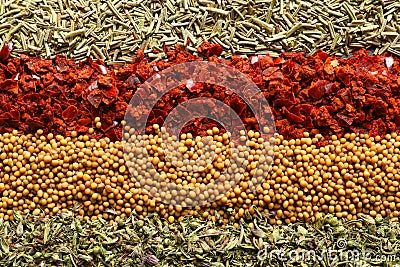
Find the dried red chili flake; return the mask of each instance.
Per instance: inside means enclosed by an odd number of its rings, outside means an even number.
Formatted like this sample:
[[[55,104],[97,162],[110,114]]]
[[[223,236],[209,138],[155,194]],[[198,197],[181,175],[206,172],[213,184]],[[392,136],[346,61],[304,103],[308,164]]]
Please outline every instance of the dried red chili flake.
[[[330,85],[329,81],[323,80],[318,80],[317,82],[313,82],[311,86],[308,89],[308,95],[312,97],[314,100],[318,100],[322,98],[327,90],[326,91],[326,87],[329,83]]]
[[[104,75],[107,75],[107,68],[105,66],[104,62],[102,62],[99,60],[93,61],[93,59],[91,58],[89,58],[88,61],[91,67],[98,71],[100,73]]]
[[[83,68],[79,70],[78,74],[78,78],[81,79],[89,79],[92,75],[94,71],[94,70],[91,66],[87,65],[85,66],[83,66]]]
[[[288,120],[294,123],[298,123],[300,124],[304,123],[305,119],[305,116],[299,116],[287,110],[286,107],[283,107],[282,110],[283,113]]]
[[[77,121],[78,125],[85,126],[91,123],[91,119],[87,117],[86,118],[84,117],[82,118]]]
[[[1,81],[0,84],[0,90],[3,90],[14,94],[18,94],[19,93],[18,82],[14,80],[6,79],[8,80]]]
[[[197,48],[197,52],[204,55],[204,56],[208,57],[215,56],[213,55],[217,56],[221,55],[223,51],[223,48],[218,44],[211,44],[208,42],[204,42]]]
[[[89,96],[88,94],[87,99],[91,105],[92,105],[96,108],[98,108],[102,101],[103,96],[101,91],[97,89],[96,89],[89,93]]]
[[[7,44],[6,44],[1,48],[0,53],[0,60],[3,61],[8,59],[10,55],[12,50],[13,50],[13,43],[11,41]]]
[[[109,88],[102,91],[102,92],[105,97],[113,99],[117,97],[118,95],[118,89],[114,86],[110,86]]]
[[[62,112],[62,118],[65,120],[71,120],[75,118],[79,115],[78,110],[76,107],[77,106],[70,105],[69,107]]]

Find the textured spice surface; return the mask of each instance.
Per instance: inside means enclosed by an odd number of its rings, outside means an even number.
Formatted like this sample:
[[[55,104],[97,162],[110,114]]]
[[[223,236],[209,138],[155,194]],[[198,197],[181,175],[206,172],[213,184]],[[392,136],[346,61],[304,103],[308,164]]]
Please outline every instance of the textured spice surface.
[[[181,139],[172,152],[167,148],[174,145],[173,138],[163,134],[163,129],[155,136],[148,138],[138,135],[131,136],[130,143],[135,145],[124,147],[122,142],[112,142],[107,138],[97,140],[74,133],[72,137],[55,136],[51,134],[43,135],[42,130],[34,135],[18,135],[17,131],[0,135],[0,220],[15,220],[14,211],[37,214],[42,213],[50,216],[71,211],[85,221],[101,219],[116,221],[134,214],[141,219],[154,212],[171,223],[188,215],[223,224],[238,222],[244,218],[255,215],[257,210],[270,214],[268,223],[275,224],[291,223],[302,220],[315,222],[320,216],[328,214],[354,221],[366,214],[398,221],[400,213],[400,135],[394,134],[374,138],[361,134],[346,134],[344,138],[324,139],[321,135],[311,138],[306,133],[303,138],[286,140],[281,136],[263,141],[258,132],[248,131],[250,150],[243,150],[243,146],[235,145],[237,152],[230,150],[229,134],[218,135],[218,128],[210,129],[211,142],[182,133]],[[182,158],[176,157],[176,150],[182,151]],[[318,147],[322,140],[325,145]]]
[[[186,266],[191,267],[206,266],[232,266],[236,267],[251,266],[296,266],[300,264],[319,267],[335,265],[339,267],[356,266],[362,262],[364,266],[390,266],[399,261],[400,254],[398,248],[400,229],[399,223],[392,223],[380,218],[375,220],[367,215],[360,220],[344,223],[331,216],[321,218],[316,224],[300,223],[278,226],[271,226],[266,221],[268,215],[261,215],[252,220],[243,221],[241,224],[231,225],[222,228],[216,225],[206,225],[204,221],[188,217],[184,222],[165,225],[155,216],[150,216],[144,220],[137,220],[134,215],[118,224],[110,225],[101,220],[83,223],[71,214],[60,214],[49,219],[30,216],[26,218],[17,217],[14,222],[0,222],[1,245],[0,252],[0,265],[5,266],[36,266],[42,263],[51,266],[80,266],[84,267],[107,266]],[[316,256],[297,258],[286,256],[290,252],[296,255],[307,255],[315,251]],[[342,255],[354,255],[355,251],[361,251],[357,260],[349,260]],[[327,255],[327,250],[338,252],[336,256],[324,257],[318,255]],[[287,259],[282,263],[279,257],[281,253]]]
[[[248,75],[263,92],[271,107],[275,120],[277,131],[287,138],[301,137],[305,130],[313,134],[320,133],[327,136],[334,134],[341,135],[346,132],[365,132],[373,136],[399,131],[400,123],[400,63],[397,57],[392,55],[369,56],[366,50],[360,50],[347,60],[320,52],[306,58],[302,53],[282,53],[281,57],[274,59],[269,56],[255,56],[248,59],[234,57],[230,60],[223,60],[215,57],[220,51],[219,47],[205,43],[199,50],[211,60],[232,66]],[[58,55],[53,61],[30,57],[12,58],[0,65],[0,132],[4,133],[16,129],[26,133],[33,132],[40,128],[53,133],[69,136],[72,130],[82,134],[95,126],[92,122],[96,116],[101,118],[101,128],[95,130],[91,137],[107,136],[112,140],[121,139],[121,128],[120,123],[126,112],[127,104],[138,87],[146,80],[159,71],[176,64],[202,59],[197,56],[178,48],[167,51],[168,61],[149,62],[140,49],[134,63],[122,66],[106,67],[100,62],[88,61],[77,63]],[[189,88],[185,85],[169,92],[156,105],[149,124],[162,123],[162,119],[175,106],[183,101],[200,96],[211,97],[222,100],[236,110],[249,129],[256,124],[239,97],[231,94],[222,88],[210,85],[195,84]],[[196,134],[217,125],[211,122],[205,123],[200,127],[198,122],[194,122],[182,131]]]
[[[15,43],[15,50],[12,55],[17,56],[25,53],[47,57],[63,54],[80,60],[90,56],[103,59],[108,64],[131,61],[135,50],[141,48],[153,59],[165,58],[164,47],[176,44],[186,46],[189,51],[195,52],[204,40],[221,45],[225,48],[222,55],[226,58],[236,54],[270,54],[276,57],[283,51],[302,51],[313,54],[319,49],[337,55],[347,55],[357,48],[371,48],[376,55],[387,51],[400,54],[400,23],[399,19],[400,7],[397,1],[360,0],[352,1],[292,1],[261,0],[251,1],[245,0],[231,1],[179,0],[157,1],[150,0],[138,1],[98,1],[76,0],[66,1],[45,1],[5,1],[0,7],[0,39],[4,44],[11,40]]]

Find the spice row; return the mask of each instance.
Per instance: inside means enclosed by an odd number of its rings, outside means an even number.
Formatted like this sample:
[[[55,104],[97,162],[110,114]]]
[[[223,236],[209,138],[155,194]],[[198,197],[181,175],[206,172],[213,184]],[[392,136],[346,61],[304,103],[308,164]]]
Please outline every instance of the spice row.
[[[220,135],[216,127],[208,132],[213,141],[210,148],[215,150],[216,156],[204,169],[197,169],[197,176],[193,169],[185,169],[184,160],[169,161],[161,156],[163,147],[171,142],[171,138],[162,139],[162,130],[155,136],[135,136],[148,151],[144,155],[134,154],[138,161],[130,161],[124,155],[122,141],[112,142],[106,137],[98,140],[74,133],[69,137],[50,134],[44,135],[41,129],[35,134],[21,135],[16,131],[0,135],[0,192],[1,196],[0,217],[5,220],[14,220],[14,211],[27,212],[42,216],[62,214],[72,211],[80,218],[86,220],[104,219],[116,221],[134,214],[142,219],[154,211],[171,223],[185,215],[191,215],[224,224],[236,221],[253,216],[258,212],[267,213],[271,224],[291,223],[300,220],[314,221],[326,214],[334,214],[337,218],[356,219],[365,214],[375,217],[389,217],[394,221],[398,220],[400,205],[399,183],[400,177],[400,136],[395,133],[380,137],[370,137],[364,134],[346,134],[341,138],[333,136],[326,140],[326,145],[316,146],[323,136],[310,137],[307,132],[301,139],[286,139],[279,135],[267,141],[262,139],[257,132],[247,132],[250,151],[241,154],[229,153],[229,135]],[[209,188],[210,184],[226,179],[225,169],[231,167],[234,172],[240,173],[229,160],[245,156],[246,168],[238,180],[230,179],[231,188],[217,187],[219,195]],[[193,160],[197,157],[202,160],[203,155],[193,148],[203,146],[201,137],[195,138],[189,134],[183,134],[178,142],[184,159]],[[182,190],[194,199],[200,199],[216,193],[217,201],[205,205],[186,208],[182,203],[163,204],[157,200],[176,199]],[[148,164],[152,164],[165,183],[175,183],[177,190],[170,190],[164,186],[152,185],[164,191],[154,193],[145,186],[154,180]],[[257,168],[264,162],[270,163],[270,168]],[[134,174],[135,170],[144,170],[144,174]],[[269,148],[268,153],[261,153],[263,148]],[[255,183],[253,177],[262,178]],[[154,197],[149,196],[147,189]]]
[[[71,58],[79,60],[85,59],[89,56],[102,59],[109,65],[127,62],[131,62],[135,51],[140,47],[152,60],[165,58],[164,46],[182,45],[194,53],[204,40],[224,47],[222,54],[226,59],[233,55],[269,54],[277,58],[282,51],[302,51],[312,54],[321,49],[334,55],[347,56],[352,53],[353,49],[370,48],[374,54],[381,54],[387,51],[400,55],[400,17],[400,6],[397,1],[328,1],[263,1],[205,1],[191,0],[179,1],[175,0],[161,1],[146,0],[142,1],[111,0],[87,1],[66,1],[60,0],[43,3],[39,1],[27,1],[21,2],[9,1],[2,4],[0,11],[1,30],[0,37],[3,45],[10,41],[14,43],[15,49],[12,55],[17,56],[26,53],[48,58],[63,54]]]
[[[251,266],[283,266],[281,258],[285,259],[284,264],[295,265],[301,263],[305,265],[324,266],[335,265],[339,267],[354,266],[361,263],[367,266],[390,266],[398,262],[400,256],[396,245],[399,241],[400,224],[381,219],[376,219],[366,216],[357,221],[343,222],[329,215],[313,224],[299,222],[295,224],[277,226],[268,224],[267,217],[261,216],[249,221],[242,222],[238,230],[230,224],[222,228],[213,224],[208,224],[197,218],[188,217],[180,223],[165,224],[156,216],[149,216],[143,220],[139,220],[133,216],[121,220],[118,224],[110,225],[104,220],[89,221],[84,223],[69,213],[45,219],[30,215],[26,217],[17,216],[13,222],[0,221],[0,234],[4,238],[0,250],[0,263],[4,266],[36,266],[42,264],[48,264],[54,266],[82,266],[86,267],[103,266],[164,266],[169,265],[194,267],[201,266],[208,267],[222,264],[237,267],[244,267],[244,261]],[[318,257],[318,255],[326,255],[326,250],[339,251],[335,257]],[[343,262],[347,255],[354,255],[355,251],[361,251],[355,259],[350,256]],[[309,255],[310,251],[315,252],[316,256],[302,257],[303,254]]]
[[[312,135],[321,134],[327,137],[334,135],[341,137],[346,133],[367,133],[372,136],[389,134],[400,131],[400,81],[398,77],[400,70],[400,63],[398,57],[388,54],[376,56],[369,56],[367,51],[361,49],[348,59],[331,56],[321,51],[305,58],[303,53],[282,53],[280,57],[275,59],[269,56],[256,56],[246,59],[235,56],[230,60],[224,60],[216,57],[215,53],[220,51],[220,46],[203,42],[200,51],[208,60],[233,67],[247,75],[258,87],[270,105],[277,131],[287,139],[302,137],[304,132],[308,132]],[[87,60],[79,63],[58,55],[52,60],[24,56],[7,60],[4,64],[0,64],[0,133],[10,132],[16,129],[26,134],[33,133],[39,128],[55,135],[70,136],[73,131],[98,139],[106,137],[113,141],[121,140],[122,132],[121,122],[124,118],[129,102],[136,91],[146,80],[169,67],[182,63],[203,60],[201,58],[181,49],[166,51],[169,60],[150,62],[142,50],[138,51],[133,64],[107,67],[100,61]],[[245,124],[248,130],[255,130],[256,124],[252,112],[239,96],[224,88],[216,86],[211,83],[183,85],[170,91],[158,101],[149,118],[149,124],[162,124],[165,117],[175,106],[190,99],[201,97],[213,98],[221,101],[234,109]],[[195,135],[202,135],[209,129],[220,126],[210,121],[194,122],[182,128],[184,132],[189,132]],[[93,123],[96,117],[101,118],[101,124]]]

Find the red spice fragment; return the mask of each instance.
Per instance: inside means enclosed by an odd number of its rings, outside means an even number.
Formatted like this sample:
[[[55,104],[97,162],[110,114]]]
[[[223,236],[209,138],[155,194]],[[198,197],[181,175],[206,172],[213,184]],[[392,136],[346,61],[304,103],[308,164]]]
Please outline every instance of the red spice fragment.
[[[18,82],[14,80],[8,79],[7,80],[1,81],[0,84],[0,91],[3,90],[7,91],[14,94],[18,94],[19,93]]]
[[[96,108],[98,108],[102,101],[103,95],[102,97],[102,92],[100,90],[96,89],[97,90],[93,90],[87,97],[87,100]]]
[[[326,90],[325,88],[328,83],[329,85],[329,81],[323,80],[318,80],[317,82],[313,82],[309,89],[308,90],[308,95],[312,97],[314,100],[318,100],[322,98],[324,95]]]
[[[88,61],[91,67],[98,71],[100,73],[104,75],[108,74],[107,73],[107,68],[106,68],[104,63],[99,60],[93,61],[93,59],[91,58],[89,58]]]
[[[0,53],[0,60],[3,61],[8,59],[10,55],[12,50],[13,50],[13,43],[11,41],[7,44],[6,44],[1,48]]]
[[[283,114],[287,117],[288,120],[294,123],[304,123],[305,119],[305,116],[299,116],[287,110],[286,107],[283,107],[282,110]]]
[[[65,120],[71,120],[75,118],[79,115],[78,110],[76,107],[77,106],[70,105],[69,107],[62,112],[62,118]]]
[[[221,55],[223,51],[223,48],[218,44],[211,44],[208,42],[204,42],[197,48],[197,52],[204,55],[204,56],[208,57],[215,56],[213,55],[217,56]]]

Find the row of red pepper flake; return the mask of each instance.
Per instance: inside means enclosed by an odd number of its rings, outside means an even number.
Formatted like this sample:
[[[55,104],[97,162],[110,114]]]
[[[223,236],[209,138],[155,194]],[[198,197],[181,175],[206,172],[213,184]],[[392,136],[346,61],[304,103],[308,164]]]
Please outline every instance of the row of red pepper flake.
[[[270,104],[275,120],[277,132],[288,138],[300,138],[305,130],[313,134],[320,133],[326,136],[335,134],[340,136],[347,132],[366,132],[373,136],[400,131],[400,59],[388,54],[371,57],[366,50],[360,50],[348,59],[340,58],[321,52],[305,57],[303,53],[282,53],[280,58],[273,58],[269,56],[253,56],[247,60],[235,55],[230,61],[218,58],[222,51],[221,46],[204,43],[198,50],[207,60],[229,65],[248,75],[260,89]],[[41,128],[48,132],[69,136],[73,130],[85,134],[89,127],[94,127],[94,117],[101,117],[102,127],[91,136],[95,138],[106,136],[113,140],[121,140],[120,121],[124,118],[129,101],[136,90],[143,82],[158,72],[176,64],[203,59],[177,47],[174,49],[166,48],[168,60],[149,63],[142,50],[138,51],[133,63],[121,66],[105,67],[103,62],[89,59],[84,62],[76,62],[59,55],[52,60],[23,56],[19,58],[5,59],[0,66],[0,133],[8,132],[14,129],[29,133]],[[198,84],[191,88],[181,88],[171,91],[158,102],[148,124],[158,123],[162,125],[163,119],[176,105],[189,99],[201,96],[213,97],[233,106],[248,128],[256,128],[256,122],[248,108],[238,96],[227,92],[223,88],[207,84]],[[196,120],[182,131],[202,134],[204,130],[217,125],[211,120]]]

